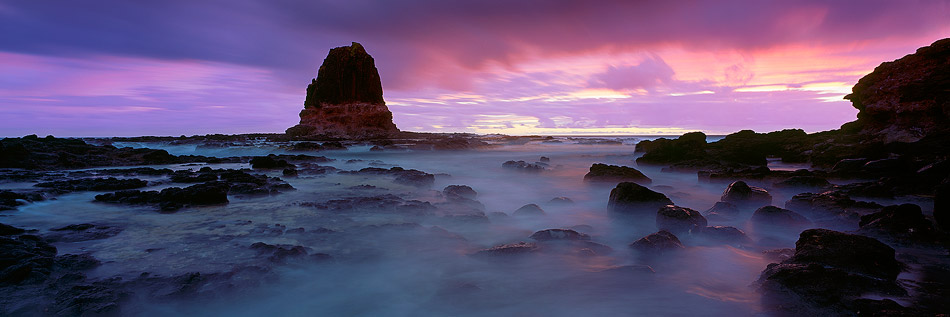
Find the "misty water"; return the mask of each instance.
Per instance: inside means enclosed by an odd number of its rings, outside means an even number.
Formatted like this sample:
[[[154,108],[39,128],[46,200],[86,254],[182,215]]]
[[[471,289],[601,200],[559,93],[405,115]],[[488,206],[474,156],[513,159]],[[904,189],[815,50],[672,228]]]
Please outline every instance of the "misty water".
[[[60,254],[89,252],[104,263],[87,274],[91,278],[134,278],[145,272],[154,275],[169,276],[191,272],[232,272],[237,268],[265,265],[250,244],[301,245],[311,253],[330,254],[332,261],[292,261],[271,266],[275,277],[198,301],[180,300],[159,303],[142,299],[123,306],[123,311],[144,315],[223,315],[238,316],[285,315],[371,316],[478,315],[555,316],[642,315],[755,315],[761,313],[760,298],[752,285],[771,259],[763,257],[762,250],[793,247],[798,232],[760,232],[743,221],[708,224],[736,226],[758,243],[745,247],[710,245],[682,236],[686,249],[655,258],[634,253],[627,245],[656,230],[654,217],[637,219],[613,217],[607,210],[608,195],[614,184],[587,184],[582,178],[593,163],[634,166],[654,180],[649,187],[670,197],[677,205],[704,211],[717,202],[727,184],[700,182],[695,173],[662,172],[659,167],[636,166],[632,138],[618,145],[583,144],[562,137],[563,143],[530,142],[469,151],[369,151],[370,146],[352,146],[348,150],[305,153],[333,158],[327,165],[343,170],[397,166],[437,174],[431,189],[401,185],[384,175],[325,174],[284,177],[279,169],[253,171],[284,179],[298,190],[265,197],[231,197],[228,205],[187,208],[172,214],[159,213],[154,206],[135,206],[94,203],[93,197],[102,192],[79,192],[24,206],[2,219],[10,225],[41,230],[77,223],[110,224],[125,228],[119,235],[107,239],[55,244]],[[519,256],[477,257],[475,252],[501,244],[531,242],[531,233],[550,228],[570,228],[591,235],[591,241],[613,248],[591,253],[569,244],[541,243],[541,251]],[[120,146],[163,148],[176,155],[193,154],[224,157],[288,153],[280,146],[266,143],[218,148],[184,145],[115,143]],[[346,211],[314,207],[332,200],[393,195],[399,200],[428,202],[439,209],[427,215],[401,209],[365,206]],[[446,204],[440,190],[449,185],[469,185],[475,190],[487,216],[467,216],[478,212]],[[550,158],[548,170],[531,174],[501,167],[508,160],[538,161],[541,156]],[[166,166],[173,169],[226,168],[251,168],[248,164],[191,164]],[[514,216],[513,211],[532,202],[545,210],[544,216]],[[147,179],[151,190],[177,185],[158,177]],[[781,206],[794,192],[773,191],[774,204]],[[624,268],[633,265],[649,265],[656,273]],[[551,203],[554,197],[569,197],[574,204]],[[33,183],[5,183],[4,188],[30,187]],[[776,168],[791,169],[804,167],[774,162]]]

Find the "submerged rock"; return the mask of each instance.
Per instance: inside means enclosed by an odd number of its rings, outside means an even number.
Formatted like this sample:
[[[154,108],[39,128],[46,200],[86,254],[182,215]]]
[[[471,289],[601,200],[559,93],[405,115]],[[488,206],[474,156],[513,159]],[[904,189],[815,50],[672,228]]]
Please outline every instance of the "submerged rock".
[[[513,215],[518,216],[536,216],[545,215],[544,209],[535,204],[526,204],[513,212]]]
[[[720,201],[715,203],[713,207],[705,211],[705,215],[709,220],[714,221],[730,221],[735,219],[739,215],[740,211],[737,206],[731,203],[725,202]]]
[[[903,204],[884,207],[881,211],[871,214],[862,216],[859,224],[860,228],[859,232],[865,234],[889,239],[894,241],[903,242],[916,242],[933,243],[938,240],[938,235],[931,222],[923,214],[920,207],[914,204]]]
[[[661,207],[674,204],[666,195],[651,190],[638,184],[630,182],[623,182],[618,184],[615,188],[611,190],[608,203],[608,209],[614,212],[629,214],[654,215],[657,210]]]
[[[707,226],[707,220],[698,211],[688,208],[671,205],[660,207],[656,214],[656,223],[657,229],[668,231],[675,234],[691,233],[694,229],[698,231]]]
[[[877,203],[856,201],[852,199],[843,193],[835,191],[829,191],[819,194],[807,193],[797,194],[785,203],[785,208],[797,211],[809,218],[821,223],[842,223],[854,226],[856,225],[860,214],[876,211],[883,207]]]
[[[549,204],[556,205],[567,205],[574,204],[574,201],[567,197],[555,197],[548,201]]]
[[[442,194],[448,199],[452,199],[461,198],[473,200],[477,198],[477,192],[469,186],[463,185],[449,185],[443,189]]]
[[[507,161],[502,164],[503,168],[521,171],[526,172],[539,172],[545,170],[545,167],[537,164],[528,163],[524,161]]]
[[[590,168],[589,172],[584,176],[584,181],[597,182],[618,182],[627,181],[645,185],[645,184],[649,184],[653,181],[637,169],[631,167],[600,164],[593,164]]]
[[[51,242],[75,242],[110,238],[117,235],[124,230],[118,227],[106,225],[84,223],[82,224],[75,224],[57,228],[50,229],[51,233],[46,235],[46,239]]]
[[[811,225],[813,223],[805,217],[793,211],[774,206],[765,206],[760,208],[759,208],[754,212],[750,221],[755,225],[777,229],[786,230],[799,230]]]
[[[646,236],[628,245],[635,250],[649,254],[658,254],[685,248],[678,238],[673,234],[664,230],[660,230],[660,231]]]
[[[705,244],[709,244],[713,245],[718,244],[723,244],[737,246],[751,245],[754,242],[741,230],[737,228],[729,226],[711,226],[703,228],[700,230],[694,230],[693,235],[694,236],[704,240]]]
[[[721,201],[732,203],[738,206],[742,206],[754,208],[772,204],[772,196],[764,189],[747,185],[744,181],[737,181],[730,184],[724,192],[721,198]]]
[[[561,240],[589,240],[590,236],[586,234],[580,233],[574,230],[568,229],[548,229],[544,230],[538,231],[531,235],[530,238],[540,241]]]
[[[529,254],[538,251],[539,247],[534,243],[519,242],[517,243],[498,245],[488,249],[481,250],[473,254],[474,256],[487,257],[508,256]]]

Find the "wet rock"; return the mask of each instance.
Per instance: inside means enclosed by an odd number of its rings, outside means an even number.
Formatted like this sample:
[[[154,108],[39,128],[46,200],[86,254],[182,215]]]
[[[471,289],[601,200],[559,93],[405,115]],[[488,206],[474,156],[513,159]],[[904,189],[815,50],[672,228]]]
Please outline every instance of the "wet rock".
[[[545,170],[545,167],[537,164],[528,163],[524,161],[507,161],[502,164],[503,168],[509,169],[526,172],[539,172]]]
[[[794,176],[779,182],[772,184],[776,188],[827,188],[832,185],[824,178],[815,176]]]
[[[294,165],[289,163],[285,160],[281,159],[277,159],[276,155],[272,155],[256,157],[252,158],[250,161],[252,168],[259,169],[269,169],[294,167]]]
[[[670,232],[676,234],[688,234],[695,229],[701,230],[707,226],[707,220],[698,211],[688,208],[671,205],[660,207],[656,214],[656,223],[657,229]]]
[[[950,177],[935,189],[934,202],[934,210],[933,215],[936,223],[939,228],[946,231],[950,231]]]
[[[24,233],[26,230],[19,228],[0,223],[0,236],[18,235]]]
[[[144,148],[119,148],[109,145],[100,146],[88,144],[82,140],[78,139],[48,137],[40,138],[33,136],[29,136],[21,138],[5,138],[0,141],[4,150],[0,152],[0,168],[22,168],[34,170],[41,169],[45,170],[85,168],[99,166],[117,166],[159,164],[175,164],[197,162],[220,162],[224,159],[201,156],[178,156],[170,155],[167,151]]]
[[[706,244],[722,244],[736,246],[751,245],[753,242],[743,231],[737,228],[729,226],[711,226],[703,228],[700,230],[694,230],[692,234],[701,239],[703,239]]]
[[[418,187],[421,188],[429,188],[435,183],[435,175],[412,169],[407,170],[400,167],[393,167],[389,169],[374,167],[368,167],[355,171],[343,171],[339,173],[344,174],[367,175],[387,175],[396,177],[393,181],[394,183]]]
[[[715,203],[711,208],[705,211],[706,217],[711,221],[728,221],[735,220],[738,216],[740,212],[737,206],[731,203],[725,202],[720,201]]]
[[[35,185],[36,187],[49,188],[67,192],[72,191],[102,191],[132,189],[146,187],[148,183],[146,181],[138,179],[119,179],[112,177],[104,178],[80,179],[48,182],[39,183]]]
[[[809,306],[847,308],[859,297],[866,294],[895,295],[905,295],[905,291],[895,283],[902,266],[895,258],[894,249],[872,238],[824,229],[810,229],[801,233],[793,256],[783,262],[770,264],[763,272],[758,281],[759,289],[770,301],[777,301],[777,306],[795,307],[788,302],[802,301]]]
[[[473,200],[477,197],[477,192],[469,186],[463,185],[449,185],[443,189],[443,195],[448,199],[461,198]]]
[[[518,216],[536,216],[545,215],[544,209],[535,204],[526,204],[513,212],[513,215]]]
[[[630,244],[630,247],[638,251],[649,254],[658,254],[685,248],[678,238],[673,234],[667,231],[661,230],[657,232],[646,236]]]
[[[866,162],[869,160],[865,158],[853,158],[851,159],[843,159],[834,164],[832,171],[838,173],[855,173],[860,172]]]
[[[551,199],[548,203],[554,205],[567,205],[574,204],[574,201],[567,197],[556,197]]]
[[[543,156],[541,156],[539,160],[541,162],[547,163],[550,162],[550,158]]]
[[[782,249],[775,249],[762,251],[762,253],[765,257],[767,259],[774,262],[781,262],[787,260],[793,256],[795,252],[795,249],[784,248]]]
[[[797,211],[820,224],[832,225],[837,224],[855,227],[860,215],[879,210],[884,206],[871,202],[866,202],[856,201],[841,192],[833,191],[830,191],[818,194],[808,193],[797,194],[785,203],[785,208]]]
[[[76,224],[50,229],[51,233],[44,237],[51,242],[76,242],[92,240],[96,240],[110,238],[117,235],[123,231],[123,229],[115,226],[102,225],[87,223]]]
[[[90,254],[87,254],[66,254],[58,256],[54,259],[56,268],[72,272],[73,271],[83,271],[92,269],[99,266],[101,262]]]
[[[324,149],[323,146],[318,143],[314,142],[299,142],[292,145],[289,151],[295,152],[312,151],[319,151]]]
[[[774,206],[764,206],[756,210],[751,217],[751,221],[754,225],[768,228],[772,228],[786,230],[798,230],[812,225],[812,222],[805,217],[793,211]]]
[[[580,233],[574,230],[568,229],[547,229],[538,231],[531,235],[530,238],[539,241],[564,240],[589,240],[590,236],[586,234]]]
[[[200,183],[213,181],[217,181],[219,178],[217,174],[212,172],[208,170],[204,170],[197,173],[188,170],[184,170],[176,171],[169,177],[172,182],[183,183]]]
[[[226,182],[217,181],[193,185],[185,188],[173,187],[164,189],[160,192],[156,191],[146,191],[130,190],[98,195],[95,197],[96,201],[137,205],[157,205],[162,211],[174,211],[187,206],[198,205],[215,205],[228,203],[227,194],[230,187]]]
[[[747,185],[744,181],[737,181],[730,184],[724,192],[721,198],[721,201],[732,203],[737,206],[754,208],[766,205],[770,205],[772,201],[772,196],[764,189]]]
[[[529,254],[538,251],[539,247],[534,243],[519,242],[517,243],[499,245],[488,249],[481,250],[473,254],[474,256],[487,257],[508,256]]]
[[[293,177],[298,176],[298,171],[295,169],[291,168],[287,168],[282,171],[282,175],[286,176],[287,177]]]
[[[391,194],[386,195],[355,197],[350,197],[342,199],[335,199],[327,201],[324,203],[301,203],[301,205],[337,211],[363,211],[386,212],[401,213],[419,216],[433,215],[437,208],[428,202],[416,200],[406,200]]]
[[[663,194],[651,190],[638,184],[630,182],[621,182],[610,193],[608,204],[608,209],[614,212],[628,214],[654,215],[657,210],[664,206],[674,204],[671,200]]]
[[[0,237],[0,286],[12,284],[29,284],[42,282],[50,275],[57,250],[43,239],[33,235],[7,235]]]
[[[619,182],[628,181],[644,185],[652,183],[651,179],[635,168],[624,166],[620,166],[601,164],[593,164],[590,168],[589,172],[584,176],[584,181],[597,182]]]
[[[21,193],[15,192],[8,190],[0,190],[0,211],[7,210],[13,210],[27,202],[41,201],[45,199],[41,194],[37,193]]]
[[[55,296],[53,304],[47,309],[56,315],[63,316],[121,316],[121,311],[119,303],[125,295],[109,287],[91,284],[79,284],[60,291]]]
[[[258,251],[260,255],[266,255],[268,260],[275,263],[283,263],[292,258],[302,258],[308,255],[308,253],[305,247],[297,245],[273,245],[261,242],[256,242],[249,247],[252,249]]]
[[[931,222],[923,215],[920,207],[914,204],[903,204],[884,207],[881,211],[871,214],[862,216],[859,224],[860,228],[859,232],[863,234],[879,237],[901,242],[932,243],[937,241],[938,235]]]

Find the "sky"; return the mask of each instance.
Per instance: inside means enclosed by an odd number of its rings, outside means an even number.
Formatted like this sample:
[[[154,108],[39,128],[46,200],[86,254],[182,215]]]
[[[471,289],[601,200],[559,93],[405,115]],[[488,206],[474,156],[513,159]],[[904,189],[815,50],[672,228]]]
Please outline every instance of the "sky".
[[[399,129],[412,131],[526,134],[677,134],[692,131],[721,134],[747,129],[763,132],[795,127],[812,132],[834,129],[855,118],[857,111],[843,97],[860,78],[882,62],[897,59],[950,34],[950,1],[592,1],[526,0],[292,1],[288,0],[40,1],[0,0],[0,136],[42,135],[71,136],[116,136],[280,132],[298,122],[307,87],[330,48],[360,42],[374,58],[382,80],[384,96]]]

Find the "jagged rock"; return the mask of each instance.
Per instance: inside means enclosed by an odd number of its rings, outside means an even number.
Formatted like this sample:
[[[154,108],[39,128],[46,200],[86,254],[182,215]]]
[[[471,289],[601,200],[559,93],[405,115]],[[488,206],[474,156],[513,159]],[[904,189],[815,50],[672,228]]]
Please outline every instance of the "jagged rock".
[[[167,188],[160,191],[147,191],[129,190],[112,193],[97,195],[95,199],[102,202],[119,203],[138,205],[158,205],[162,211],[175,211],[189,205],[212,205],[228,203],[227,194],[231,186],[225,182],[217,181],[193,185],[185,188],[173,187]]]
[[[317,76],[308,87],[304,108],[300,114],[300,124],[286,130],[289,136],[349,138],[377,138],[390,136],[399,131],[392,121],[392,114],[384,103],[380,78],[373,59],[359,43],[354,42],[348,47],[339,47],[331,49],[319,70]]]
[[[805,217],[793,211],[774,206],[764,206],[756,210],[751,217],[751,222],[757,226],[761,226],[785,230],[798,230],[809,226],[813,223]]]
[[[661,193],[656,192],[638,184],[630,182],[623,182],[618,184],[615,188],[611,190],[608,203],[608,209],[614,212],[629,214],[633,214],[654,215],[657,210],[661,207],[674,204],[668,197]]]
[[[656,214],[656,223],[657,229],[668,231],[675,234],[689,233],[695,229],[701,229],[706,227],[708,221],[698,211],[688,208],[671,205],[660,207]]]
[[[281,159],[277,159],[276,155],[272,155],[257,157],[252,158],[249,163],[251,164],[252,168],[259,169],[265,169],[282,168],[295,167],[294,165],[289,163],[285,160]]]
[[[0,190],[0,211],[5,210],[11,210],[15,209],[19,206],[24,204],[24,202],[28,202],[41,201],[45,199],[41,194],[37,193],[20,193],[8,190]]]
[[[737,206],[733,204],[728,202],[724,202],[720,201],[715,203],[711,208],[705,211],[705,215],[709,220],[716,221],[730,221],[735,219],[739,215],[740,211]]]
[[[0,287],[9,284],[34,283],[45,281],[51,272],[57,250],[43,239],[33,235],[9,235],[0,237]]]
[[[598,163],[591,166],[589,171],[584,177],[584,181],[599,182],[619,182],[628,181],[644,185],[652,183],[652,180],[637,169],[631,167],[600,164]]]
[[[754,208],[766,205],[770,205],[772,201],[772,196],[764,189],[747,185],[744,181],[737,181],[730,184],[726,189],[721,197],[721,201],[733,203],[734,205]]]
[[[463,185],[449,185],[443,189],[443,195],[448,199],[452,199],[461,198],[473,200],[477,197],[477,192],[469,186]]]
[[[518,216],[539,216],[545,214],[544,210],[536,204],[526,204],[513,212],[513,215]]]
[[[658,254],[685,248],[678,238],[673,234],[667,231],[662,230],[646,236],[628,245],[635,250],[648,254]]]
[[[568,229],[547,229],[545,230],[537,231],[529,237],[538,241],[561,240],[589,240],[590,236],[586,234],[580,233],[574,230]]]
[[[860,133],[887,143],[898,142],[916,142],[926,137],[950,132],[950,94],[945,93],[950,87],[950,39],[941,39],[928,46],[919,48],[916,52],[891,62],[884,62],[871,73],[861,78],[853,88],[851,94],[845,96],[859,111],[855,125],[860,127]]]

